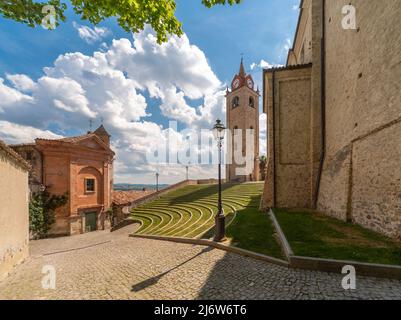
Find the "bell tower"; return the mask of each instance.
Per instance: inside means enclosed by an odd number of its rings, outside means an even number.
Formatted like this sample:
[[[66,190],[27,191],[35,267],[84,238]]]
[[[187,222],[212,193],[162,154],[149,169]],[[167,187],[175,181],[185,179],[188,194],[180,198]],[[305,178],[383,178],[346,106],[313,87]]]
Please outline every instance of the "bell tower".
[[[239,73],[235,75],[231,84],[231,89],[227,88],[226,96],[227,124],[230,134],[227,141],[228,151],[226,171],[226,177],[227,181],[245,182],[250,181],[260,181],[259,165],[259,89],[255,89],[255,85],[251,75],[247,75],[243,63],[243,59],[241,59]]]

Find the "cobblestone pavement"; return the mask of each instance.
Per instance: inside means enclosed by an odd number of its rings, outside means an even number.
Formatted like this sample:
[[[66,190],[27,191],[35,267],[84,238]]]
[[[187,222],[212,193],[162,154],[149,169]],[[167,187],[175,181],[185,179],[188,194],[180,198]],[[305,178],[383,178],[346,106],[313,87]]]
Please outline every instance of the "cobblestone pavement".
[[[295,270],[264,263],[223,251],[197,246],[134,238],[128,238],[128,233],[133,230],[131,226],[111,234],[103,231],[72,237],[37,241],[31,243],[31,257],[0,284],[0,299],[384,299],[401,299],[401,281],[357,277],[357,290],[350,292],[344,291],[341,286],[341,275],[307,271]],[[43,265],[53,265],[57,270],[56,290],[45,290],[41,287]]]

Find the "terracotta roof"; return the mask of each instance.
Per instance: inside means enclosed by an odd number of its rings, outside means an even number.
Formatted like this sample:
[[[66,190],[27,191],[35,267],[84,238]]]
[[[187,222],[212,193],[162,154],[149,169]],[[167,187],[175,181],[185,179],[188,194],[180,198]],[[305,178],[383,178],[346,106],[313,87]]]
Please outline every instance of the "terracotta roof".
[[[128,204],[133,201],[137,200],[155,192],[155,190],[139,191],[135,190],[132,190],[128,191],[114,191],[112,195],[113,204],[114,203],[117,205],[121,205]]]
[[[23,143],[19,144],[10,144],[8,145],[10,148],[19,147],[31,146],[30,147],[37,145],[34,143]]]
[[[286,66],[275,67],[273,68],[264,69],[265,72],[273,72],[278,71],[293,70],[300,69],[312,67],[312,63],[307,63],[309,64],[302,64]]]
[[[72,143],[77,142],[89,137],[93,136],[92,132],[87,134],[81,135],[80,136],[68,137],[59,139],[55,139],[55,141],[59,141],[68,142]]]
[[[0,150],[2,150],[11,158],[24,169],[28,171],[32,168],[31,167],[28,162],[25,161],[18,153],[13,150],[8,146],[1,140],[0,141]]]

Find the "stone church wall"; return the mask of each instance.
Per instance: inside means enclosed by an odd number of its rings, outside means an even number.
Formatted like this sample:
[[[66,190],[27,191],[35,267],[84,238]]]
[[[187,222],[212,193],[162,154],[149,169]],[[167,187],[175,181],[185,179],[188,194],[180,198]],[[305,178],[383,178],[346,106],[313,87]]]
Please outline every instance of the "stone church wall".
[[[311,207],[310,180],[312,167],[311,162],[310,140],[311,134],[311,70],[310,65],[292,70],[278,70],[265,73],[265,86],[264,90],[268,93],[265,98],[265,103],[268,120],[268,178],[265,183],[265,190],[263,198],[263,207]],[[274,91],[273,88],[273,72],[274,74]]]
[[[344,220],[348,219],[364,226],[392,237],[401,237],[401,53],[401,4],[399,0],[370,1],[362,0],[336,0],[326,2],[326,156],[322,178],[318,204],[319,209]],[[341,23],[343,16],[341,10],[343,6],[349,4],[355,5],[358,30],[343,30]]]

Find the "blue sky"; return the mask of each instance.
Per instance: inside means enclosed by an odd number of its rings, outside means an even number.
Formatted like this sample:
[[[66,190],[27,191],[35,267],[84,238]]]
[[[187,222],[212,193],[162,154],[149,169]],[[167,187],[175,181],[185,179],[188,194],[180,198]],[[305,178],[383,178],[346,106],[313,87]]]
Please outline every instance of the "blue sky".
[[[124,51],[128,44],[123,41],[113,44],[113,39],[129,39],[134,49],[133,38],[153,52],[160,50],[146,36],[150,29],[140,35],[132,35],[123,31],[113,19],[101,23],[96,30],[91,24],[81,20],[69,9],[67,13],[67,22],[62,24],[53,32],[40,27],[33,29],[21,24],[0,18],[0,112],[0,138],[10,143],[22,142],[36,134],[48,136],[80,134],[88,129],[90,117],[98,126],[101,116],[115,138],[113,147],[117,150],[116,181],[123,182],[152,183],[154,167],[145,164],[144,157],[134,149],[145,147],[137,143],[141,139],[129,138],[128,131],[137,132],[140,137],[144,131],[161,126],[160,135],[166,129],[170,120],[178,120],[178,130],[205,127],[211,124],[213,117],[223,116],[224,100],[220,93],[224,85],[229,83],[238,69],[240,58],[243,53],[247,71],[252,73],[257,83],[261,82],[261,64],[285,64],[286,52],[293,38],[298,16],[299,0],[245,0],[242,4],[234,6],[217,6],[209,10],[201,5],[201,0],[178,0],[176,15],[181,22],[187,39],[182,42],[173,40],[167,51],[167,58],[163,49],[150,60],[146,60],[147,54],[137,55]],[[103,52],[108,60],[108,69],[100,71],[91,65],[82,67],[86,72],[70,71],[78,65],[88,62],[88,57],[94,58],[94,51]],[[97,87],[104,85],[105,91],[111,88],[106,97],[108,103],[103,105],[93,88],[88,83],[88,73],[96,74]],[[165,182],[169,183],[181,180],[183,173],[182,168],[165,168]],[[128,90],[131,83],[136,93],[126,101],[122,97],[127,91],[121,91],[121,82]],[[156,64],[171,71],[159,74],[145,71]],[[193,176],[203,176],[209,172],[207,168],[193,168]],[[110,67],[116,52],[124,52],[124,59]],[[118,114],[107,112],[107,106],[113,106]],[[55,66],[55,61],[61,55],[61,66]],[[120,125],[121,119],[126,119],[132,124]],[[174,67],[181,69],[174,80]],[[116,72],[114,80],[109,77],[110,73]],[[127,79],[122,79],[118,72],[123,73]],[[81,53],[71,57],[67,53]],[[52,70],[44,72],[46,66]],[[138,59],[134,63],[128,59]],[[141,85],[141,77],[146,78]],[[196,108],[204,106],[203,111]],[[125,156],[128,151],[132,156]],[[185,63],[191,64],[188,69]],[[130,106],[123,111],[125,105]]]

